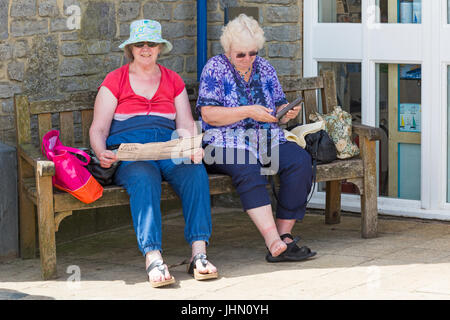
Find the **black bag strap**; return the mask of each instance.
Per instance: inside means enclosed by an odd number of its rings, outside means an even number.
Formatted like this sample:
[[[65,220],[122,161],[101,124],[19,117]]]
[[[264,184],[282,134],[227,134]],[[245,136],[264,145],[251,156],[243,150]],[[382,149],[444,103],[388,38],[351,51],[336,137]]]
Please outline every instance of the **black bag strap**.
[[[302,208],[306,208],[312,197],[314,193],[316,184],[317,159],[316,161],[320,140],[323,138],[321,134],[320,139],[316,139],[316,140],[311,150],[306,150],[310,153],[312,160],[312,181],[313,179],[312,187],[312,191],[309,198],[303,205],[293,210],[290,210],[284,207],[279,200],[278,195],[276,191],[274,179],[272,175],[269,175],[268,179],[271,184],[273,194],[276,200],[278,205],[285,210],[290,211],[294,211],[298,210]],[[294,125],[285,129],[289,131],[300,125],[298,123]],[[306,112],[304,106],[302,109],[303,118],[306,118]]]
[[[315,190],[316,180],[317,163],[315,159],[313,159],[312,162],[312,181],[313,179],[312,187],[312,191],[309,197],[305,203],[299,207],[292,210],[293,209],[288,209],[283,206],[279,200],[278,193],[277,193],[274,180],[273,175],[269,175],[268,177],[270,184],[271,182],[272,190],[273,194],[277,202],[277,205],[287,211],[295,211],[304,208],[306,208],[311,199],[313,195]]]

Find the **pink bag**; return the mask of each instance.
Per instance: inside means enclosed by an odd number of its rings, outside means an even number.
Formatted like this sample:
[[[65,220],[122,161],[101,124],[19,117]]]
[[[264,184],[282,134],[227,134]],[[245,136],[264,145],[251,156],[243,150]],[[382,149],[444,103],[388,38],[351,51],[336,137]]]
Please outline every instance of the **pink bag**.
[[[90,161],[90,156],[86,153],[78,149],[65,146],[61,143],[58,130],[51,130],[44,135],[42,143],[42,153],[46,156],[48,160],[53,161],[55,165],[55,174],[52,178],[52,182],[55,187],[61,190],[68,192],[81,201],[85,203],[90,203],[101,197],[103,192],[103,188],[86,168],[86,166]],[[73,154],[78,154],[86,159],[85,163]]]

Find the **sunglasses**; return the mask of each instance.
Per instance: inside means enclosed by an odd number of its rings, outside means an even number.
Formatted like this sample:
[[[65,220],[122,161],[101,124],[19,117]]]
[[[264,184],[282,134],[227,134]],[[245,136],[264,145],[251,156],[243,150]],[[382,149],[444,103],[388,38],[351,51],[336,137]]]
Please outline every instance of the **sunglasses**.
[[[143,46],[146,45],[151,48],[155,47],[159,45],[159,43],[151,42],[137,42],[139,43],[134,43],[133,46],[139,48],[145,47]]]
[[[246,57],[247,54],[251,57],[253,57],[257,55],[258,53],[258,51],[251,51],[247,53],[246,53],[241,52],[236,54],[236,58],[237,58],[241,59]]]

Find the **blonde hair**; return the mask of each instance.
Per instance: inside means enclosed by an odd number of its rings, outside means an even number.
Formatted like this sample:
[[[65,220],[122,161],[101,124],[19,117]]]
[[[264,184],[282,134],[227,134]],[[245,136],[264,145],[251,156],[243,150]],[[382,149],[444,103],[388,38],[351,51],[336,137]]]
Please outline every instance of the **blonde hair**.
[[[227,54],[230,50],[233,43],[244,43],[248,44],[252,42],[256,45],[259,51],[264,45],[265,41],[264,32],[255,19],[244,14],[240,14],[240,15],[228,23],[222,30],[222,34],[220,38],[220,42],[224,50]]]

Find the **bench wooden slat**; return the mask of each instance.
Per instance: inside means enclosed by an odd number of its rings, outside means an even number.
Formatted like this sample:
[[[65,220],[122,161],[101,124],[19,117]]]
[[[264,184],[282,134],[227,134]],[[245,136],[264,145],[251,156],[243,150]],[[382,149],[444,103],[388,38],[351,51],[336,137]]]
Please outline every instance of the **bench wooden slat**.
[[[31,126],[30,124],[31,120],[29,110],[29,105],[28,100],[26,96],[18,96],[14,101],[15,105],[16,117],[16,130],[17,142],[18,144],[29,143],[31,142]]]
[[[323,78],[321,77],[308,77],[306,78],[288,78],[281,80],[282,87],[285,92],[297,91],[312,90],[323,88],[324,86]]]
[[[322,164],[317,166],[317,170],[316,181],[319,182],[349,179],[361,177],[364,175],[364,168],[362,159],[357,158],[355,159],[337,160],[327,164]]]
[[[38,116],[39,136],[39,143],[41,146],[42,142],[42,139],[45,134],[52,129],[51,115],[50,113],[47,113],[43,114],[39,114]]]
[[[44,113],[55,113],[71,111],[89,110],[93,109],[94,102],[95,100],[96,92],[83,92],[79,93],[73,94],[67,97],[63,100],[41,101],[30,101],[29,111],[31,114],[36,115]]]
[[[85,103],[81,104],[80,102],[72,101],[73,102],[61,101],[39,101],[35,102],[30,102],[30,114],[37,115],[45,113],[49,113],[70,112],[84,110],[92,110],[93,108],[92,104]]]
[[[89,131],[93,118],[93,110],[85,110],[81,111],[81,118],[82,144],[85,146],[89,146],[90,144]]]
[[[69,211],[112,206],[117,205],[125,205],[129,203],[129,198],[124,188],[117,186],[106,186],[104,190],[103,196],[96,201],[90,204],[84,204],[69,194],[56,189],[54,189],[54,208],[55,212]],[[317,174],[316,181],[320,182],[336,180],[358,178],[364,175],[362,159],[351,159],[343,161],[338,160],[328,164],[319,165],[317,168]],[[214,195],[233,192],[234,188],[230,177],[223,175],[210,175],[209,184],[210,182],[210,193]],[[162,185],[162,200],[171,200],[179,198],[166,181]],[[35,184],[33,179],[24,179],[24,184],[28,192],[35,198]]]
[[[305,90],[303,94],[305,102],[304,104],[305,110],[306,123],[310,123],[309,115],[311,114],[315,114],[317,111],[316,94],[317,96],[316,90]]]
[[[104,192],[102,197],[96,201],[90,204],[85,204],[78,200],[68,193],[59,190],[54,188],[54,211],[59,212],[97,208],[118,205],[124,205],[129,204],[129,197],[125,189],[119,186],[108,186],[104,188]],[[210,194],[219,194],[232,192],[234,189],[231,182],[231,178],[224,175],[215,174],[209,176],[210,190]],[[35,205],[37,201],[36,183],[34,178],[25,178],[22,181],[25,188],[30,199],[31,199]],[[164,181],[162,184],[162,195],[161,200],[171,200],[179,198],[168,183]]]
[[[60,137],[63,144],[69,146],[73,146],[74,144],[74,121],[73,112],[69,111],[67,112],[60,112],[60,133],[61,133]]]
[[[324,83],[323,90],[321,90],[322,105],[322,113],[324,114],[328,113],[332,111],[334,107],[338,105],[335,84],[334,73],[331,71],[322,71],[321,74],[323,75],[323,79]]]
[[[117,186],[106,186],[104,190],[102,197],[91,204],[87,204],[83,203],[67,193],[57,190],[54,193],[54,208],[55,212],[69,211],[94,208],[106,207],[118,205],[124,205],[129,204],[129,196],[124,188]],[[209,180],[211,194],[219,194],[232,192],[234,189],[231,183],[231,178],[224,175],[210,175]],[[162,184],[161,200],[172,200],[179,199],[177,195],[165,180]]]
[[[90,204],[86,204],[80,201],[68,193],[57,190],[54,190],[54,211],[57,212],[80,210],[95,208],[99,208],[113,206],[124,205],[129,204],[129,197],[125,189],[121,187],[117,186],[113,186],[109,187],[105,187],[103,193],[102,197]],[[163,192],[166,191],[163,187]]]

